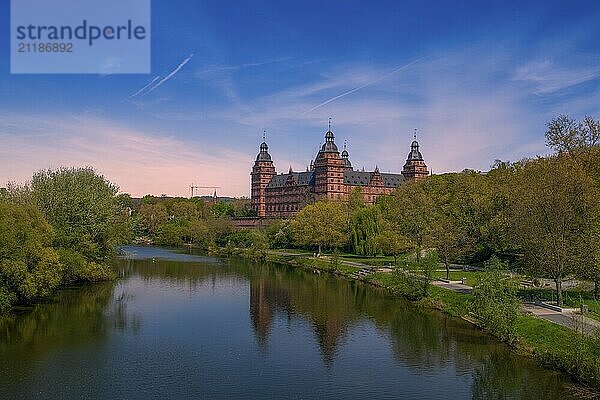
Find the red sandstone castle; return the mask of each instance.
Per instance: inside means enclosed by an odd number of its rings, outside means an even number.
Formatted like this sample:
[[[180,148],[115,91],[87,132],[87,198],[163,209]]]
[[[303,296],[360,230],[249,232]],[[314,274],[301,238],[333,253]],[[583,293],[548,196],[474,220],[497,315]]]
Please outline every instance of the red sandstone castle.
[[[344,200],[355,188],[359,188],[366,203],[373,204],[379,195],[388,194],[404,182],[423,179],[428,176],[428,170],[415,137],[408,157],[401,173],[381,173],[377,167],[371,172],[354,170],[349,159],[349,154],[345,148],[340,154],[334,140],[334,133],[329,129],[325,135],[325,141],[311,165],[305,172],[295,172],[290,169],[287,174],[277,174],[266,143],[262,143],[251,173],[251,205],[259,217],[292,217],[304,206],[320,199]]]

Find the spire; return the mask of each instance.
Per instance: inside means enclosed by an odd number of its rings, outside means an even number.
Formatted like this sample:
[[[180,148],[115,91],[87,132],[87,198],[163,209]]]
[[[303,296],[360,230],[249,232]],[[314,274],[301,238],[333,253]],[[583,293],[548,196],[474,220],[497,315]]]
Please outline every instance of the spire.
[[[344,146],[343,149],[346,150],[347,150],[347,141],[345,138],[344,142]]]
[[[271,161],[271,157],[269,153],[268,152],[268,146],[266,142],[266,130],[263,130],[263,141],[260,145],[260,151],[258,155],[257,156],[256,161]]]
[[[414,129],[414,133],[413,137],[416,142],[417,138],[417,128]]]
[[[328,131],[331,131],[331,117],[329,117],[328,124]]]

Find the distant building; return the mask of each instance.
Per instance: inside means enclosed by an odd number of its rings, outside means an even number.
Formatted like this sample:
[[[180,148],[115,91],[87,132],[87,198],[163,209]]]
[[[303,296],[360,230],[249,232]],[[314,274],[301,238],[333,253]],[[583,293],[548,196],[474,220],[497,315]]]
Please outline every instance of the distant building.
[[[416,135],[401,173],[381,173],[377,167],[371,172],[353,170],[346,146],[340,154],[334,140],[334,133],[329,129],[325,135],[325,141],[307,171],[295,172],[291,169],[286,173],[277,174],[266,141],[262,142],[251,173],[251,205],[259,217],[292,217],[304,206],[325,198],[333,200],[346,200],[348,196],[355,188],[359,188],[366,203],[373,204],[379,195],[388,194],[404,182],[423,179],[427,177],[429,173],[416,139]]]

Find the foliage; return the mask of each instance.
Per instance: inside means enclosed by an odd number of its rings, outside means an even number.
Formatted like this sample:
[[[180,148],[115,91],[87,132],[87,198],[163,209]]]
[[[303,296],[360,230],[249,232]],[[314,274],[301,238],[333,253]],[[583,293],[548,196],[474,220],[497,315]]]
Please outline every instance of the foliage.
[[[369,207],[359,207],[352,213],[350,223],[352,248],[355,254],[362,255],[373,256],[379,253],[378,241],[376,239],[380,231],[382,223],[381,213],[377,206]]]
[[[579,266],[587,264],[592,254],[592,249],[599,244],[594,232],[599,213],[598,194],[593,181],[578,164],[563,155],[525,162],[517,174],[515,196],[512,203],[513,220],[515,225],[515,239],[524,251],[524,270],[533,276],[542,276],[552,278],[556,285],[558,305],[562,305],[562,281],[567,277],[578,272]]]
[[[277,221],[270,223],[266,230],[269,242],[270,247],[274,249],[283,249],[291,247],[293,243],[293,235],[291,229],[290,223],[287,221]]]
[[[439,262],[439,259],[436,252],[431,252],[409,265],[409,269],[402,269],[396,268],[392,274],[393,278],[391,282],[391,290],[395,293],[412,300],[419,300],[427,297],[430,289],[432,274]]]
[[[475,287],[473,293],[473,299],[472,310],[477,319],[479,324],[486,329],[492,332],[505,341],[511,343],[515,342],[516,336],[515,327],[520,308],[520,302],[517,296],[517,289],[514,283],[509,280],[504,273],[507,266],[495,257],[486,262],[485,271],[480,273],[479,281]]]
[[[401,186],[394,192],[393,196],[386,197],[382,197],[378,205],[382,208],[383,216],[389,224],[390,229],[402,236],[407,237],[412,243],[416,252],[416,259],[420,258],[421,252],[426,243],[429,230],[432,223],[431,212],[433,208],[433,204],[431,196],[427,192],[424,182],[411,182]]]
[[[412,250],[413,246],[412,242],[406,237],[390,229],[380,232],[374,239],[378,249],[383,255],[389,255],[394,257],[394,265],[398,265],[397,260],[400,255]]]
[[[61,284],[63,267],[55,250],[51,248],[53,237],[53,230],[38,210],[31,205],[24,205],[0,201],[0,314],[6,313],[11,306],[16,303],[28,303],[49,296]]]
[[[325,200],[323,200],[314,204],[304,207],[291,222],[295,243],[300,246],[311,246],[318,247],[320,254],[322,246],[331,249],[335,249],[344,246],[347,242],[347,212],[346,207],[343,203]]]
[[[122,242],[125,235],[119,220],[115,216],[119,214],[118,203],[115,198],[119,188],[97,174],[90,168],[60,168],[62,169],[41,171],[33,175],[31,183],[32,197],[34,202],[54,229],[55,233],[54,245],[59,248],[66,248],[79,252],[90,262],[104,263],[108,261],[113,254],[114,247]]]

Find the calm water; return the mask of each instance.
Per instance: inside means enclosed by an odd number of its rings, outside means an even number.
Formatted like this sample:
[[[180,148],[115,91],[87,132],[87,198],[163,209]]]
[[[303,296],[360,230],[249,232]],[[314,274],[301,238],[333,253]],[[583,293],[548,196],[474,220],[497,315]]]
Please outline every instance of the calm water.
[[[62,291],[53,303],[38,306],[34,310],[0,323],[0,399],[193,399],[323,398],[358,399],[362,398],[497,399],[568,399],[569,383],[565,377],[540,367],[534,362],[511,353],[502,345],[460,320],[417,310],[409,304],[389,297],[379,290],[328,276],[319,276],[280,265],[261,265],[240,260],[225,260],[174,253],[167,250],[129,247],[136,257],[119,261],[122,278],[119,282]]]

